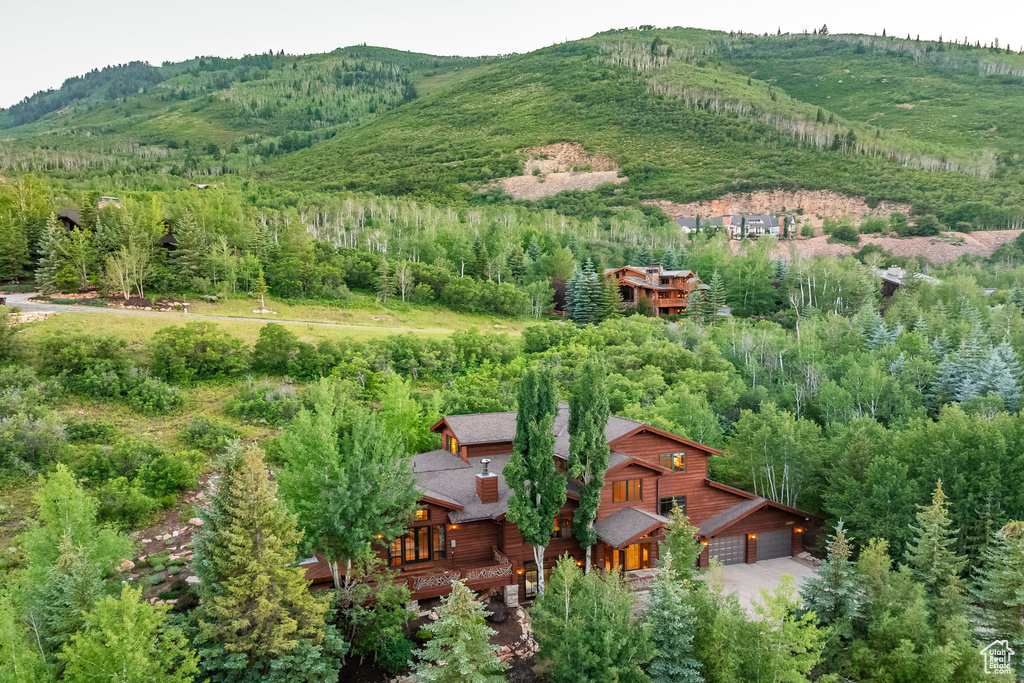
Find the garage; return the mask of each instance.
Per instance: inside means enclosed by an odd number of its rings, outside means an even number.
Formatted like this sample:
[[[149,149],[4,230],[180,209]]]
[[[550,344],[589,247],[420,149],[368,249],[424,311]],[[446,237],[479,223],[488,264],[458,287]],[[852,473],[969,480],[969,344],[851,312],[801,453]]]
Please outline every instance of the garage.
[[[745,562],[746,540],[746,535],[737,535],[710,539],[708,543],[708,549],[709,557],[717,557],[720,562],[724,565],[728,565],[737,564]]]
[[[757,561],[783,557],[787,557],[791,555],[791,529],[777,530],[779,531],[761,532],[757,534]]]

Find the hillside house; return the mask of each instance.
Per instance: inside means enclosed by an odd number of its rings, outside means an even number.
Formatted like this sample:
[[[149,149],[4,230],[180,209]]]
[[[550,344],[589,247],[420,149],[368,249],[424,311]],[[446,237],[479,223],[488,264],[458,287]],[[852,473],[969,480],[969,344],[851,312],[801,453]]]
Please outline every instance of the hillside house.
[[[909,276],[908,272],[904,269],[894,265],[884,270],[880,269],[876,271],[879,276],[882,280],[882,294],[883,298],[891,297],[904,283]],[[920,273],[915,273],[913,277],[920,282],[927,282],[931,284],[940,284],[941,281],[936,278]]]
[[[642,297],[648,299],[652,305],[655,315],[679,315],[686,311],[691,294],[696,289],[708,289],[691,270],[665,270],[658,264],[640,267],[626,266],[605,270],[605,277],[616,281],[623,301],[627,307],[633,308]]]
[[[447,595],[452,581],[463,578],[472,590],[501,589],[509,602],[535,597],[539,570],[548,573],[560,556],[567,553],[581,562],[586,553],[572,534],[573,515],[579,500],[579,483],[567,478],[567,500],[557,516],[554,534],[545,554],[545,567],[536,566],[532,550],[506,515],[512,494],[502,474],[512,452],[516,426],[516,412],[446,416],[430,429],[441,436],[443,448],[415,456],[412,462],[421,496],[420,505],[406,535],[378,549],[382,558],[399,571],[398,580],[407,581],[415,600]],[[679,505],[699,529],[703,550],[697,563],[706,567],[713,556],[725,564],[749,563],[802,553],[805,536],[816,521],[813,515],[707,479],[708,457],[720,451],[639,422],[612,415],[605,430],[611,456],[595,527],[599,538],[591,557],[595,567],[627,572],[635,588],[645,588],[658,556],[658,548],[673,505]],[[556,437],[555,456],[561,470],[566,471],[569,452],[568,405],[561,402],[553,430]],[[306,576],[315,586],[328,587],[331,583],[330,569],[322,560],[310,558]]]
[[[745,225],[745,237],[754,240],[763,235],[780,236],[781,227],[786,218],[771,214],[759,215],[744,215],[739,214],[712,217],[700,220],[700,231],[722,229],[728,233],[731,239],[743,239]],[[697,227],[697,217],[683,217],[675,220],[685,233],[694,232]]]

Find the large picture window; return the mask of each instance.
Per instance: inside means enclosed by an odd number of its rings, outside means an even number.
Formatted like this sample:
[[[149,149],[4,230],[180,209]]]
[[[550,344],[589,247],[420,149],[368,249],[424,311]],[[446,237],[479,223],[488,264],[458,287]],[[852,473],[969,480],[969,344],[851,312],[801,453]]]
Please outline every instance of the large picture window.
[[[389,547],[389,565],[398,566],[446,558],[445,539],[445,529],[443,525],[415,527],[404,535],[392,541]]]
[[[445,438],[445,449],[454,454],[459,455],[459,442],[457,438],[452,435],[446,433]]]
[[[678,452],[676,453],[665,453],[660,455],[660,462],[661,466],[676,472],[686,472],[686,456],[685,452]]]
[[[613,502],[638,501],[642,499],[642,481],[639,479],[632,479],[613,482]]]

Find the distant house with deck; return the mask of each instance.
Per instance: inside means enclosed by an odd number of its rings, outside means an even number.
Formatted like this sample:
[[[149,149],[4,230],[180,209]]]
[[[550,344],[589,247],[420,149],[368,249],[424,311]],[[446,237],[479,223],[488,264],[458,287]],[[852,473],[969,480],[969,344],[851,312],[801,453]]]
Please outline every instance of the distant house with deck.
[[[651,266],[624,266],[605,270],[605,277],[616,281],[623,301],[627,307],[634,308],[642,297],[651,302],[655,315],[679,315],[686,311],[690,297],[695,290],[709,288],[703,284],[691,270],[664,270],[659,263]]]
[[[565,473],[567,500],[554,519],[554,531],[541,568],[537,566],[532,551],[515,524],[506,519],[512,493],[502,473],[512,453],[516,426],[516,412],[446,416],[430,428],[441,437],[443,448],[415,456],[411,462],[420,496],[419,506],[405,535],[377,548],[381,558],[399,572],[396,580],[407,583],[415,600],[447,595],[454,580],[463,579],[471,590],[500,589],[508,603],[535,597],[541,570],[547,576],[560,555],[568,554],[582,563],[586,553],[572,533],[581,485],[567,474],[569,405],[561,403],[553,428],[555,439],[554,457],[560,471]],[[708,457],[722,454],[718,450],[636,421],[611,415],[604,433],[611,453],[595,525],[598,541],[592,552],[592,564],[599,569],[625,572],[633,589],[648,588],[671,509],[678,505],[700,530],[696,542],[703,545],[698,564],[705,568],[713,556],[725,564],[750,563],[802,553],[805,536],[816,527],[817,519],[811,514],[708,479]],[[317,587],[331,586],[330,567],[318,557],[306,561],[307,577]]]

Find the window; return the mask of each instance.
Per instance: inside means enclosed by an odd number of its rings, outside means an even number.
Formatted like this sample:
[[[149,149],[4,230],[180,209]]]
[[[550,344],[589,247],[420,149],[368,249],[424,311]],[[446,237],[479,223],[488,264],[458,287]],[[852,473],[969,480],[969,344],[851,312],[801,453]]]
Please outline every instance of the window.
[[[686,496],[684,495],[671,497],[660,498],[659,503],[659,514],[667,517],[672,511],[673,507],[678,506],[683,513],[686,514]]]
[[[660,455],[660,462],[661,466],[674,471],[681,472],[685,472],[686,455],[684,451],[677,453],[666,453]]]
[[[563,539],[572,538],[572,514],[564,514],[555,518],[555,526],[552,538],[561,538]]]
[[[450,434],[445,434],[445,449],[454,454],[459,455],[459,443],[457,438]]]
[[[538,595],[538,572],[536,563],[531,561],[524,564],[524,572],[525,594],[527,599],[534,598]],[[550,585],[551,566],[546,566],[544,570],[544,579],[546,585]]]
[[[389,547],[389,564],[396,566],[446,558],[444,525],[414,527],[404,535],[392,541]]]
[[[415,515],[414,519],[417,521],[425,521],[430,519],[429,508],[420,508],[415,511]]]
[[[650,545],[646,543],[631,544],[622,550],[614,549],[609,546],[605,546],[605,567],[607,571],[618,569],[629,571],[650,568]]]
[[[642,483],[640,479],[633,479],[629,480],[618,481],[613,483],[613,502],[634,501],[642,499]]]

